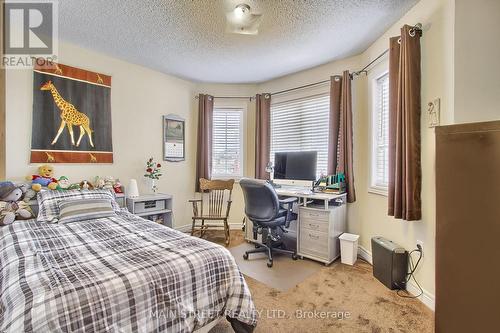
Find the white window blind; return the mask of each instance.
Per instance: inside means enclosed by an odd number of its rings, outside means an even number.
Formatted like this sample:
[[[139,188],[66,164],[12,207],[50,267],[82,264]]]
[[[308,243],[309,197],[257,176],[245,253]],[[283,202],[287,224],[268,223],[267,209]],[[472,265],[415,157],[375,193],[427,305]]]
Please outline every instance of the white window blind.
[[[388,152],[389,126],[389,78],[388,74],[385,74],[376,80],[375,97],[373,122],[373,141],[374,139],[372,158],[372,187],[379,190],[387,190],[388,184],[389,160]]]
[[[212,178],[220,178],[243,177],[243,135],[242,126],[243,108],[230,108],[228,107],[220,108],[215,107],[213,115],[212,160]]]
[[[329,113],[329,104],[330,98],[328,93],[271,104],[271,154],[270,159],[274,165],[274,156],[276,152],[305,151],[317,151],[317,177],[327,173],[328,157]]]

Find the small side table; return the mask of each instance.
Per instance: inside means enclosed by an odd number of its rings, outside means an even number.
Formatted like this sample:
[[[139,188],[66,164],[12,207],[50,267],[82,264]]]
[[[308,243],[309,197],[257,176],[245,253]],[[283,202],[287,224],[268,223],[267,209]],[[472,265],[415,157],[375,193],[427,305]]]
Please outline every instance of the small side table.
[[[141,195],[137,197],[130,198],[126,197],[127,206],[128,210],[133,214],[141,217],[164,225],[172,228],[172,215],[173,199],[172,195],[157,193],[159,194]]]
[[[120,207],[121,208],[125,208],[126,206],[126,201],[125,194],[121,193],[115,193],[115,199],[118,204]]]

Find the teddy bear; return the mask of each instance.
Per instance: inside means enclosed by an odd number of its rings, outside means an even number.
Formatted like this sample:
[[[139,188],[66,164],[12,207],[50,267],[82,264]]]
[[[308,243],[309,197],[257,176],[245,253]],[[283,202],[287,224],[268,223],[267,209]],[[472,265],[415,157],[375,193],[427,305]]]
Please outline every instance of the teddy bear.
[[[42,188],[42,187],[46,187],[52,190],[56,190],[58,187],[58,180],[53,177],[53,173],[54,169],[51,165],[42,165],[38,167],[38,174],[27,178],[32,181],[32,189],[38,193]]]
[[[28,219],[34,217],[33,213],[28,203],[22,200],[24,197],[27,190],[26,187],[14,185],[12,182],[0,182],[0,226],[4,226],[10,224],[16,220]]]

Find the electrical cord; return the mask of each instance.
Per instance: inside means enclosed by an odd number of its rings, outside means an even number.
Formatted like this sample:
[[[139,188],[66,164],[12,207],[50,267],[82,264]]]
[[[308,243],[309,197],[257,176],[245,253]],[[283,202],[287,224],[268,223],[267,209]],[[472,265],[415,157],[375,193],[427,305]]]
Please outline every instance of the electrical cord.
[[[408,293],[405,288],[403,288],[397,284],[396,284],[399,288],[396,292],[398,296],[405,298],[416,298],[420,297],[423,293],[423,289],[422,288],[416,279],[414,274],[422,258],[423,254],[422,249],[420,245],[417,245],[417,249],[412,250],[408,255],[409,259],[409,266],[410,270],[405,279],[405,284],[407,284],[412,278],[413,280],[417,286],[420,292],[418,295],[408,295]],[[414,265],[412,254],[415,252],[419,252],[419,256],[418,259]],[[402,291],[406,291],[407,295],[399,293]]]

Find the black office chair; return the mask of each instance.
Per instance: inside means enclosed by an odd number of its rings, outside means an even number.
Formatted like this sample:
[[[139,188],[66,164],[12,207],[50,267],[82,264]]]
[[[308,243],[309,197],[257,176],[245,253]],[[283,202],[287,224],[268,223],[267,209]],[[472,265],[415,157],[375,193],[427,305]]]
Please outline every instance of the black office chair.
[[[284,228],[288,228],[291,221],[296,220],[297,214],[292,212],[293,203],[297,201],[297,198],[288,198],[284,200],[279,200],[275,190],[269,182],[261,180],[243,178],[239,183],[243,191],[245,203],[245,213],[249,220],[253,221],[253,231],[254,239],[257,239],[257,234],[262,234],[263,243],[256,243],[256,249],[246,251],[243,257],[246,261],[251,253],[267,252],[268,258],[267,266],[272,268],[273,264],[272,252],[291,254],[293,260],[297,260],[297,255],[295,251],[287,250],[283,248],[282,235],[287,232]]]

